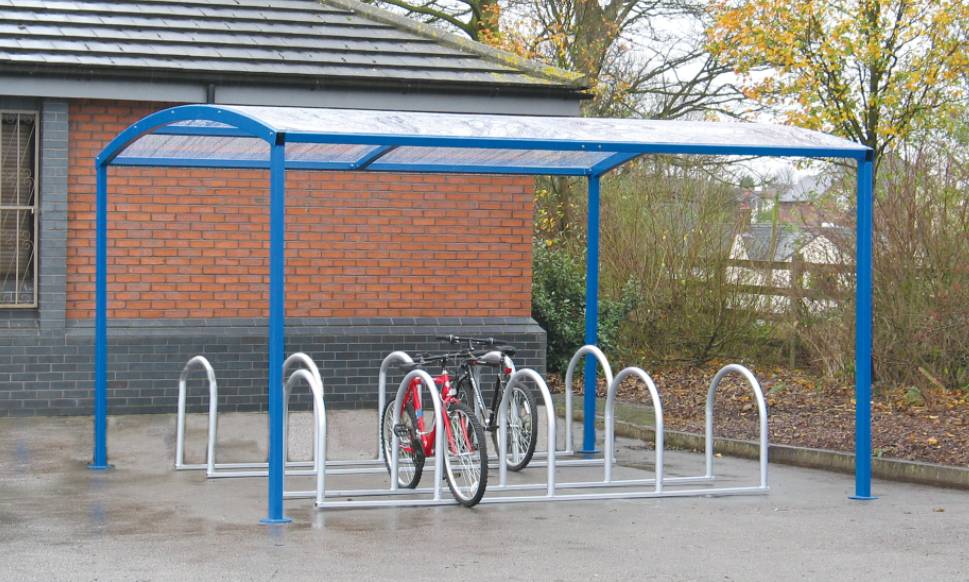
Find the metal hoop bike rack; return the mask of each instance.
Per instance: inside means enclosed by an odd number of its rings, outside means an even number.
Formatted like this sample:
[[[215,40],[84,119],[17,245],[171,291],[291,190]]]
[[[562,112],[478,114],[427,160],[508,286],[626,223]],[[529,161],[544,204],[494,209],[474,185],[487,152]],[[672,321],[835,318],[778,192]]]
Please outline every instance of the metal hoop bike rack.
[[[256,462],[217,463],[218,431],[218,389],[214,369],[204,356],[199,355],[192,358],[184,367],[179,379],[179,401],[176,422],[176,453],[175,466],[176,470],[205,470],[206,477],[211,479],[234,478],[253,478],[266,477],[268,473],[268,462]],[[198,464],[184,464],[185,401],[187,378],[192,369],[200,365],[206,372],[209,385],[209,398],[207,447],[206,462]],[[286,359],[283,365],[283,378],[287,371],[301,364],[320,386],[321,398],[323,382],[318,367],[310,356],[299,351]],[[286,474],[292,476],[315,476],[315,474],[315,455],[312,461],[286,461]],[[331,460],[326,463],[334,468],[330,474],[338,474],[344,472],[343,467],[362,465],[366,472],[383,472],[381,467],[365,467],[375,463],[370,460]],[[286,449],[288,454],[289,401],[287,388],[284,384],[284,411],[283,418]],[[354,469],[351,473],[361,472]]]
[[[295,370],[285,382],[284,403],[288,411],[288,400],[292,393],[292,388],[301,381],[309,385],[313,400],[313,473],[316,478],[316,488],[314,493],[317,500],[322,501],[324,497],[325,485],[325,463],[327,447],[326,443],[327,429],[325,404],[323,398],[323,385],[318,370],[314,371],[316,367],[310,359],[309,361],[312,366],[309,370],[305,368]],[[285,472],[284,475],[284,499],[286,494],[285,487]]]
[[[215,444],[217,440],[217,399],[218,391],[217,382],[214,370],[210,363],[204,356],[198,355],[188,361],[181,372],[178,383],[178,394],[176,436],[175,470],[190,470],[205,469],[208,476],[215,472]],[[208,383],[209,399],[207,451],[205,464],[185,464],[184,459],[185,421],[185,412],[187,392],[187,378],[194,367],[200,367],[205,371]]]
[[[765,494],[770,490],[767,483],[768,444],[766,399],[755,376],[745,366],[730,364],[720,369],[708,386],[705,413],[705,472],[695,476],[666,476],[664,466],[665,455],[663,409],[658,389],[650,376],[638,367],[627,367],[614,376],[606,356],[596,346],[582,346],[573,357],[566,374],[566,411],[571,412],[569,386],[576,363],[589,353],[596,358],[609,381],[604,411],[605,421],[603,458],[593,460],[560,459],[562,455],[574,454],[567,416],[564,447],[560,449],[557,442],[557,420],[551,394],[545,381],[536,371],[527,368],[513,371],[505,384],[499,405],[498,448],[497,459],[508,454],[508,409],[513,389],[527,381],[537,387],[545,407],[547,442],[552,444],[546,452],[544,483],[509,483],[506,463],[497,463],[499,483],[490,485],[481,504],[568,500],[591,500]],[[314,490],[283,491],[286,499],[311,498],[320,510],[356,508],[445,505],[458,504],[457,500],[442,496],[442,481],[445,447],[443,430],[437,430],[434,443],[432,486],[412,489],[399,487],[399,436],[392,431],[389,487],[327,490],[327,476],[376,474],[389,478],[378,439],[378,458],[356,461],[332,461],[327,459],[327,423],[323,383],[318,369],[309,356],[298,352],[285,361],[284,371],[301,364],[286,380],[284,386],[284,417],[288,417],[288,402],[294,386],[303,381],[309,385],[313,399],[313,461],[301,462],[308,470],[286,470],[286,476],[311,476],[315,478]],[[753,391],[758,406],[760,455],[758,484],[746,486],[669,489],[690,484],[712,485],[715,481],[713,444],[714,406],[716,392],[725,376],[738,373]],[[208,476],[220,476],[218,468],[264,468],[265,464],[215,464],[217,436],[217,385],[213,368],[203,356],[197,356],[187,363],[179,379],[179,408],[176,444],[176,469],[205,468]],[[655,472],[652,478],[621,479],[615,477],[615,404],[618,387],[629,378],[640,381],[648,387],[654,411],[655,441]],[[204,465],[184,464],[184,428],[185,388],[189,374],[196,366],[204,369],[208,377],[210,398],[208,456]],[[440,393],[431,375],[423,370],[415,369],[406,374],[398,387],[395,398],[401,400],[412,382],[416,380],[431,394],[435,427],[443,427],[445,417]],[[378,383],[378,400],[381,411],[387,406],[386,383],[390,365],[414,362],[406,352],[393,352],[382,361]],[[558,479],[557,470],[594,463],[603,465],[602,480],[564,481]],[[224,471],[225,476],[266,476],[266,471]],[[614,488],[620,491],[568,492],[572,490]],[[395,409],[392,418],[394,425],[400,423],[400,411]]]
[[[377,458],[371,461],[360,461],[359,464],[384,465],[384,452],[380,445],[381,441],[380,435],[382,414],[387,402],[387,379],[389,370],[392,366],[404,364],[413,364],[413,359],[404,351],[395,351],[384,358],[381,364],[378,377],[377,448],[378,449]],[[499,351],[489,351],[482,355],[481,359],[492,359],[504,362],[504,366],[510,369],[513,374],[516,370],[516,366],[511,358]],[[497,456],[489,456],[489,468],[496,468],[498,463]],[[544,465],[544,461],[535,460],[528,465],[536,468]],[[479,414],[477,399],[474,399],[475,412]],[[476,375],[475,382],[480,385],[479,379]],[[476,367],[473,373],[481,374]],[[537,451],[533,459],[540,456]],[[541,452],[543,457],[546,452]]]

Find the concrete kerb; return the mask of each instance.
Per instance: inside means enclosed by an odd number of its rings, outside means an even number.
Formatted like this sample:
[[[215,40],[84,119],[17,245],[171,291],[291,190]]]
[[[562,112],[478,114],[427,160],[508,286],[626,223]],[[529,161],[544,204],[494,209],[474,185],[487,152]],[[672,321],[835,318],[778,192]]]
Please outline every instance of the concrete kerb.
[[[958,489],[969,490],[969,469],[935,464],[893,459],[873,458],[873,476],[882,479]],[[839,451],[774,444],[769,444],[769,462],[806,468],[825,470],[850,474],[854,473],[854,454]],[[643,422],[642,418],[651,418],[651,407],[625,403],[616,405],[615,435],[650,442],[654,439],[655,431],[652,426]],[[722,437],[714,437],[714,451],[720,454],[748,459],[758,459],[758,442]],[[666,429],[664,433],[666,449],[702,451],[704,447],[704,438],[701,434]],[[555,400],[557,416],[564,418],[564,401],[558,393]],[[585,417],[579,400],[578,407],[574,412],[574,421],[580,421]],[[604,426],[604,418],[597,414],[597,426]],[[597,399],[600,411],[605,399]]]

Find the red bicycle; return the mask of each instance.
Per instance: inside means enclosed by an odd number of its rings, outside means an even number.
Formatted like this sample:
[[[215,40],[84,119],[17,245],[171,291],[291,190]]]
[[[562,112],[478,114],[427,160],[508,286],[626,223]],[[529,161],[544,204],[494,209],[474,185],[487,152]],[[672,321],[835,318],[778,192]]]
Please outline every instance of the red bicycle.
[[[424,368],[430,363],[440,362],[442,372],[432,377],[440,394],[444,410],[445,452],[444,465],[447,482],[454,497],[464,506],[471,507],[480,501],[486,489],[488,464],[483,428],[472,410],[458,399],[450,380],[447,365],[457,354],[444,354],[432,356],[423,356],[406,368]],[[433,454],[437,427],[424,413],[422,398],[422,382],[415,378],[405,391],[397,425],[393,425],[393,409],[398,405],[395,399],[391,400],[383,411],[381,437],[385,462],[390,472],[391,446],[393,434],[399,437],[398,468],[398,485],[404,488],[416,488],[421,478],[426,459]]]

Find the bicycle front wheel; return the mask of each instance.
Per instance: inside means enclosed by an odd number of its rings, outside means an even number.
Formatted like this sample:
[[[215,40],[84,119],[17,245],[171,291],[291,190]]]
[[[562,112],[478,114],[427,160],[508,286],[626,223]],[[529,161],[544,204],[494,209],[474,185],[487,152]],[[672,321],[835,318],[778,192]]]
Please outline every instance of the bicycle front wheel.
[[[508,449],[505,461],[508,469],[512,471],[521,471],[529,464],[534,454],[538,436],[537,405],[534,397],[530,391],[520,386],[514,386],[510,395],[507,420]],[[498,431],[497,427],[491,432],[494,445],[494,450],[501,454],[498,444]]]
[[[453,495],[463,506],[470,507],[476,505],[484,494],[487,484],[488,461],[483,428],[473,412],[464,404],[452,401],[447,407],[447,418],[445,468],[448,485]]]

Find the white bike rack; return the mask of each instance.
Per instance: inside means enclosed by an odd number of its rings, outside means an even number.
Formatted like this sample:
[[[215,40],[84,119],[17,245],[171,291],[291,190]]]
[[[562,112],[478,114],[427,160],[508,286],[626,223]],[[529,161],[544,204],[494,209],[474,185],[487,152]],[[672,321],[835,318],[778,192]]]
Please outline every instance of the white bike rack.
[[[208,475],[215,471],[215,444],[217,440],[217,400],[218,390],[215,372],[209,361],[200,355],[192,358],[186,363],[179,377],[178,391],[175,464],[175,470],[190,470],[205,469]],[[208,380],[209,396],[208,430],[206,464],[188,464],[184,463],[185,416],[187,381],[189,375],[194,367],[201,367],[205,372]]]
[[[335,509],[416,506],[450,505],[458,503],[455,499],[443,498],[441,482],[444,469],[444,412],[441,397],[432,377],[424,370],[413,370],[404,377],[399,386],[395,398],[399,401],[403,398],[412,381],[417,380],[430,392],[433,407],[435,434],[434,461],[433,488],[408,489],[399,487],[398,477],[399,469],[399,436],[392,432],[389,480],[389,489],[354,489],[327,491],[321,484],[328,470],[325,463],[320,463],[315,499],[315,504],[318,509]],[[284,495],[287,498],[309,497],[308,492],[294,492]],[[394,426],[400,422],[400,410],[395,407],[392,419]],[[373,497],[389,495],[390,499],[351,499],[355,497]],[[338,497],[342,500],[327,500],[326,497]],[[419,497],[430,492],[431,498]]]
[[[566,376],[566,422],[564,447],[560,449],[557,442],[557,420],[551,394],[543,378],[532,369],[515,370],[508,378],[499,405],[498,459],[508,455],[508,410],[512,389],[528,381],[538,387],[545,409],[548,447],[546,460],[539,465],[545,468],[544,483],[509,483],[506,463],[497,463],[499,483],[489,485],[481,504],[571,500],[592,500],[766,494],[769,490],[767,483],[768,457],[767,407],[763,392],[755,376],[745,367],[735,364],[725,366],[715,375],[708,389],[705,413],[705,471],[702,475],[669,477],[664,472],[664,432],[663,409],[658,390],[651,377],[640,368],[628,367],[614,376],[606,356],[596,346],[584,346],[572,357]],[[313,396],[313,462],[299,462],[312,468],[302,471],[288,470],[295,462],[287,463],[286,476],[313,476],[316,482],[313,491],[284,491],[285,499],[311,498],[318,509],[333,509],[445,505],[457,504],[456,499],[442,497],[442,482],[445,448],[444,430],[436,430],[433,460],[432,487],[410,489],[399,487],[399,436],[393,432],[389,475],[384,463],[379,433],[382,428],[378,419],[378,458],[356,461],[328,461],[326,444],[327,420],[322,379],[312,359],[300,352],[285,361],[284,372],[298,364],[303,365],[289,376],[284,385],[284,418],[288,416],[288,401],[294,386],[301,382],[308,384]],[[179,379],[179,408],[176,447],[176,469],[203,468],[209,476],[266,476],[265,464],[215,464],[217,427],[217,385],[212,367],[204,357],[198,356],[187,363]],[[713,436],[714,404],[716,391],[724,377],[733,372],[744,378],[754,393],[758,408],[760,455],[758,484],[749,486],[715,487]],[[605,407],[604,453],[602,459],[592,460],[603,465],[602,479],[589,481],[559,481],[558,470],[590,464],[589,460],[561,459],[562,455],[574,454],[570,419],[571,405],[571,383],[575,366],[587,353],[596,358],[609,382]],[[655,440],[655,473],[653,478],[615,479],[615,401],[619,386],[630,377],[643,382],[649,390],[654,412]],[[185,387],[189,373],[196,367],[204,369],[208,377],[210,398],[208,456],[204,465],[184,464],[184,427]],[[401,400],[413,381],[418,381],[430,392],[435,427],[442,428],[445,418],[441,396],[432,377],[418,368],[407,373],[398,387],[395,398]],[[328,475],[360,475],[378,473],[390,482],[386,487],[330,490],[326,487]],[[386,384],[389,367],[414,362],[405,352],[393,352],[382,361],[378,383],[378,405],[381,412],[387,406]],[[217,471],[221,468],[258,468],[262,471]],[[575,493],[570,490],[612,488],[617,490]],[[702,488],[671,488],[696,483],[709,485]],[[400,423],[400,410],[393,410],[393,424]],[[515,369],[509,358],[507,367]]]
[[[284,410],[288,412],[288,401],[294,386],[301,381],[305,382],[310,388],[313,400],[313,472],[316,478],[316,488],[314,492],[315,497],[318,502],[324,500],[325,482],[326,437],[327,433],[325,404],[323,398],[323,387],[322,380],[314,363],[307,357],[309,365],[307,369],[298,369],[294,371],[284,384]],[[284,497],[287,495],[284,487]],[[288,438],[287,443],[286,449],[288,449]]]
[[[564,448],[560,451],[564,454],[574,454],[574,445],[572,425],[573,421],[572,389],[575,369],[585,355],[590,355],[595,358],[602,370],[608,386],[612,384],[613,378],[611,367],[603,352],[597,347],[593,345],[585,345],[575,352],[569,363],[564,380],[565,402],[565,417],[567,421],[564,428],[565,439]]]
[[[184,367],[179,379],[179,401],[176,422],[176,453],[175,466],[176,470],[205,470],[207,478],[215,479],[232,478],[253,478],[266,477],[268,473],[268,462],[256,462],[217,463],[218,423],[218,390],[215,373],[209,361],[203,356],[194,356]],[[187,378],[192,369],[200,365],[206,372],[209,384],[209,398],[207,448],[206,462],[199,464],[184,464],[185,400]],[[316,457],[309,461],[288,461],[288,447],[289,405],[288,390],[284,384],[284,413],[283,418],[287,457],[285,473],[290,476],[315,476]],[[372,460],[331,460],[326,463],[333,468],[331,474],[367,472],[378,473],[385,471],[381,466],[376,466]],[[283,365],[283,377],[291,369],[301,364],[320,386],[322,391],[322,378],[317,366],[310,356],[299,351],[287,358]]]
[[[378,376],[378,400],[376,424],[377,428],[377,459],[381,464],[384,460],[384,451],[381,445],[382,439],[382,415],[387,403],[386,392],[387,375],[390,367],[394,365],[407,364],[412,364],[413,360],[406,352],[400,351],[394,351],[384,358],[381,364]]]
[[[705,464],[706,468],[705,479],[714,480],[714,439],[713,432],[714,402],[716,390],[724,377],[730,373],[738,373],[746,380],[754,393],[758,409],[759,435],[759,485],[753,489],[765,492],[769,491],[768,482],[768,421],[766,401],[761,387],[758,381],[751,371],[743,366],[735,364],[729,364],[720,369],[712,381],[708,390],[705,411]]]

